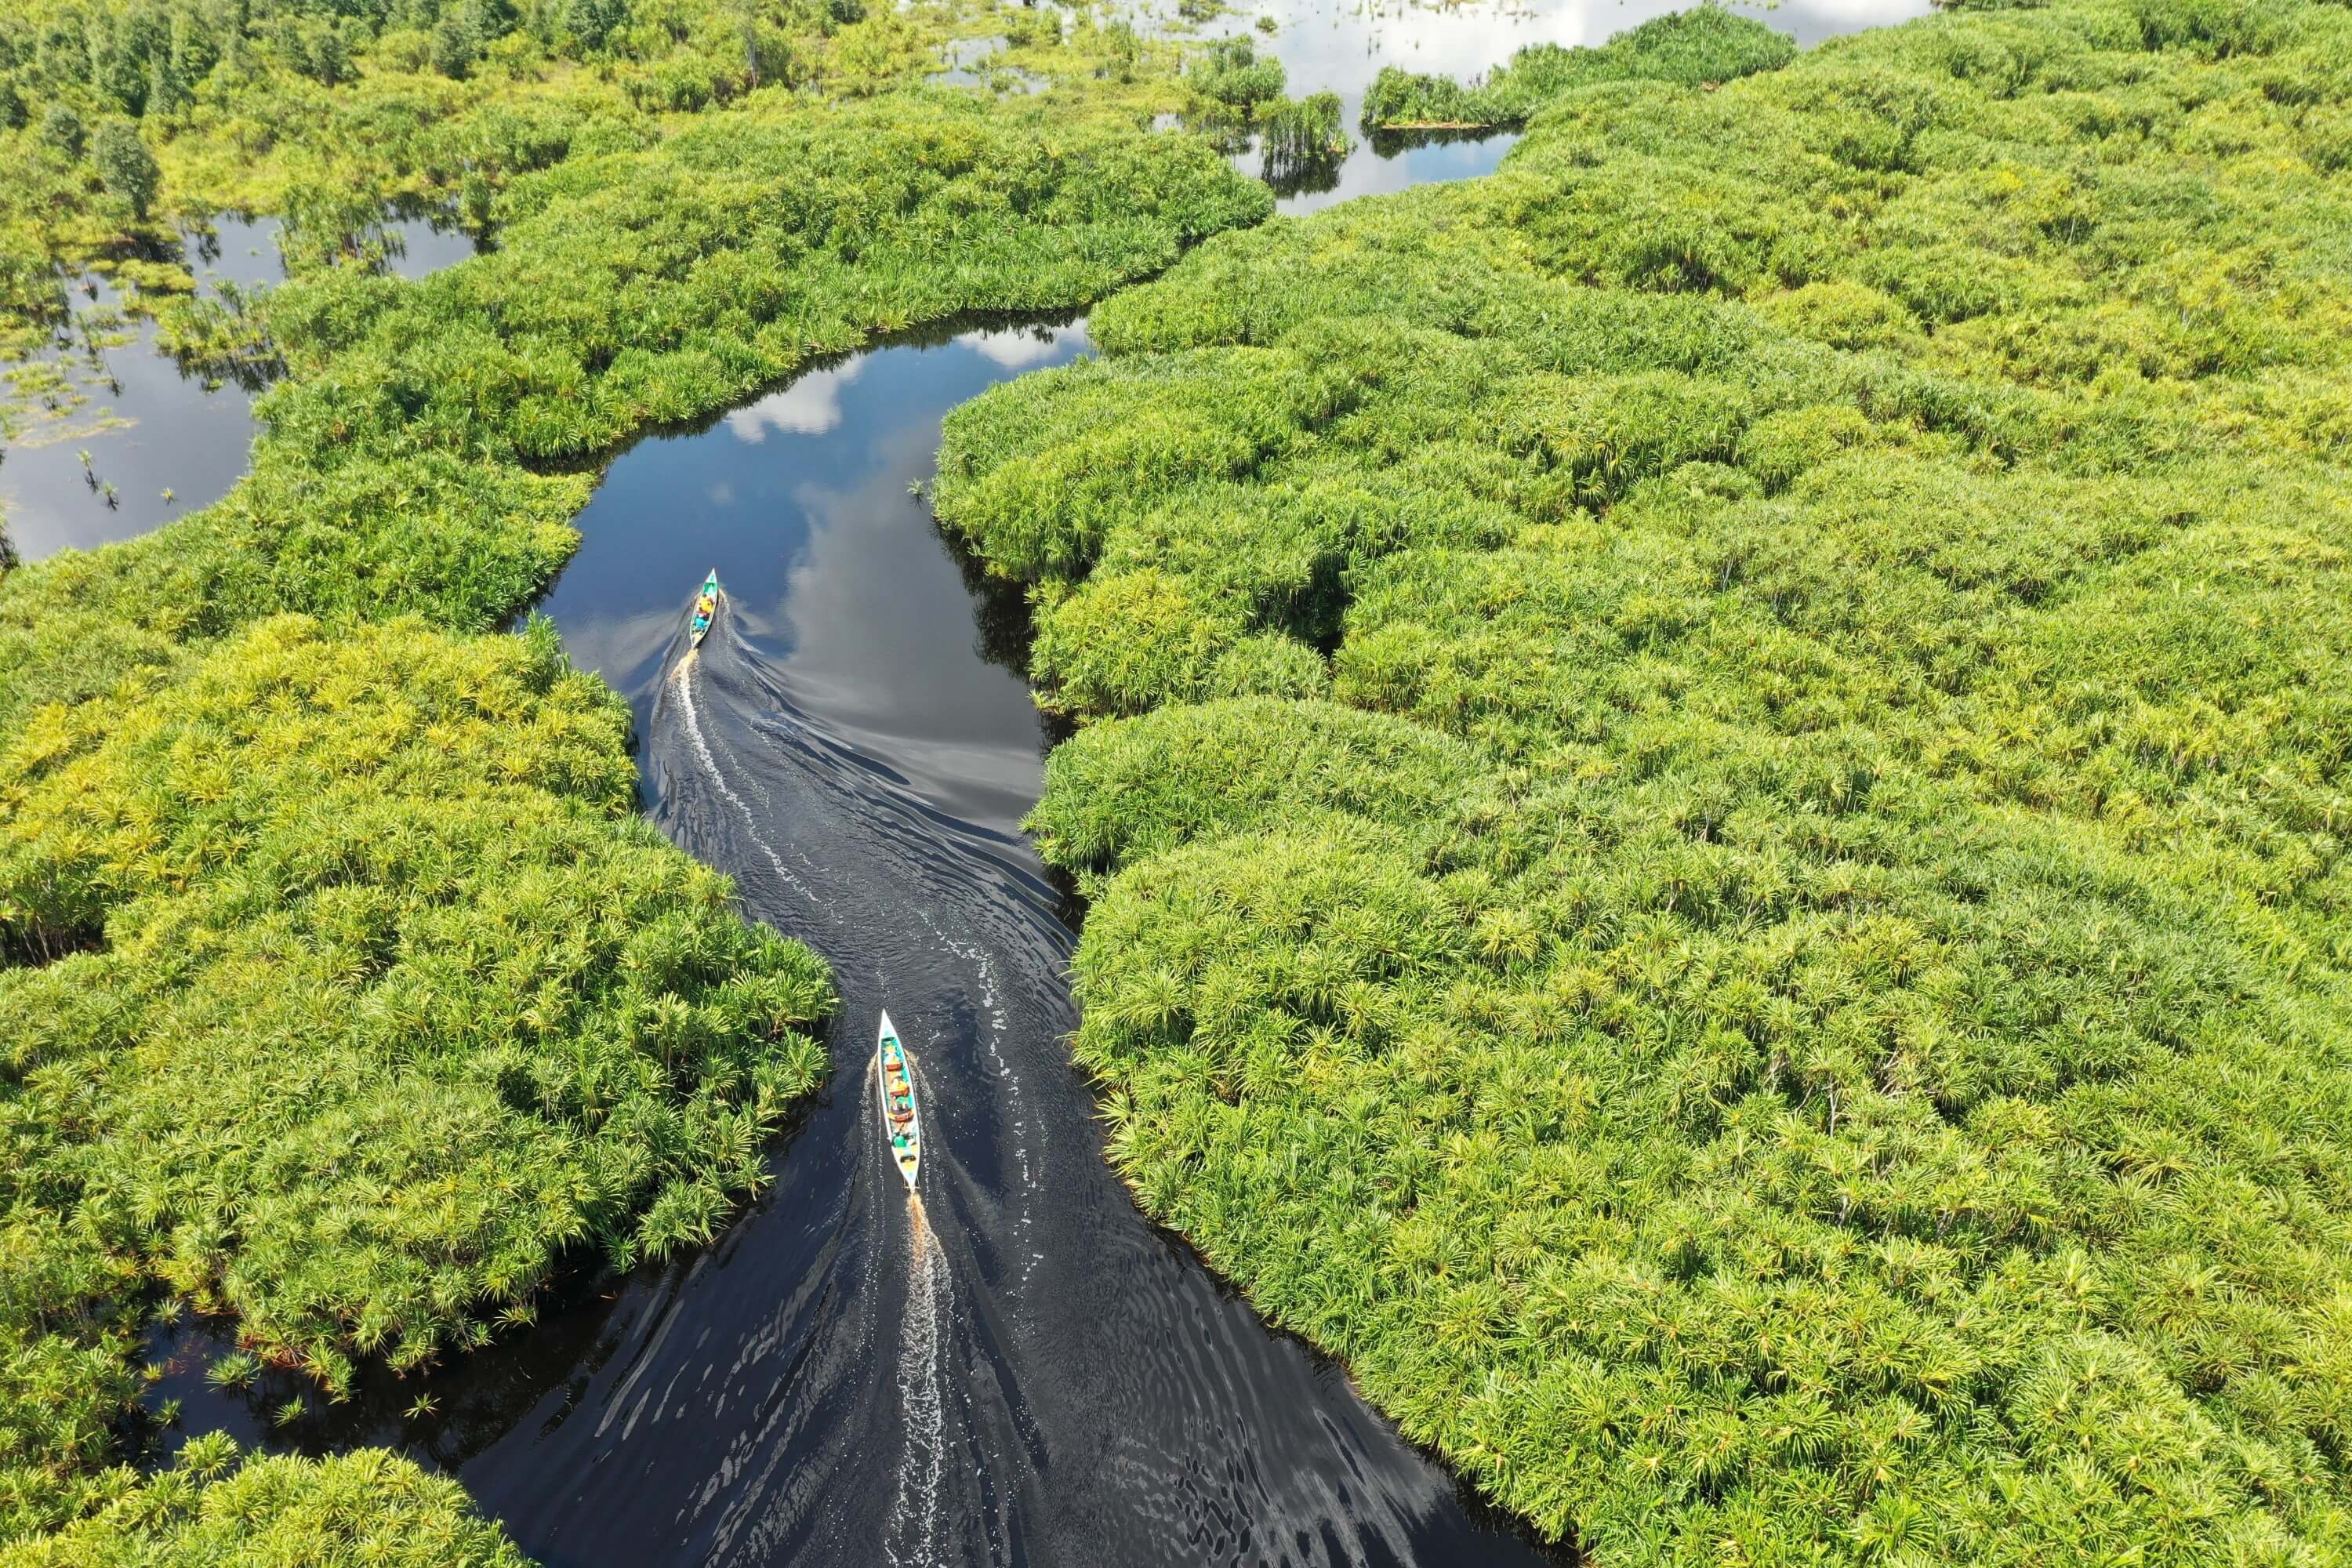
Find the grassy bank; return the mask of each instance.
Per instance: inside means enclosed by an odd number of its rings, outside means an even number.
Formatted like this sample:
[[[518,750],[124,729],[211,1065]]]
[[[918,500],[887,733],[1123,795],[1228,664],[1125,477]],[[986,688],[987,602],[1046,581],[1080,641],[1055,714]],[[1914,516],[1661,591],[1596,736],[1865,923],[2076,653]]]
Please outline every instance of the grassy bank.
[[[243,1461],[207,1443],[152,1476],[127,1468],[138,1336],[158,1305],[234,1314],[246,1357],[308,1368],[332,1399],[365,1357],[411,1368],[530,1321],[533,1293],[565,1248],[593,1248],[623,1264],[706,1237],[760,1177],[764,1137],[824,1070],[810,1026],[831,1005],[825,976],[807,950],[743,924],[726,883],[662,844],[634,815],[625,714],[602,685],[566,668],[549,635],[490,636],[562,563],[597,465],[635,433],[708,413],[874,334],[982,310],[1067,309],[1169,264],[1191,240],[1265,213],[1269,198],[1195,139],[1147,134],[1110,74],[1097,101],[894,90],[837,102],[772,91],[640,137],[578,138],[494,193],[499,249],[420,283],[326,266],[276,292],[255,318],[292,374],[263,402],[252,473],[220,504],[142,539],[13,569],[0,582],[0,1118],[11,1159],[0,1183],[0,1556],[10,1562],[507,1561],[512,1552],[456,1492],[386,1455]]]
[[[1845,41],[1724,86],[1609,81],[1551,96],[1499,174],[1227,235],[1093,316],[1104,357],[992,391],[950,421],[938,509],[1002,573],[1033,585],[1039,687],[1087,726],[1055,753],[1035,831],[1095,898],[1077,962],[1081,1059],[1105,1084],[1116,1158],[1149,1211],[1181,1229],[1268,1314],[1345,1357],[1369,1395],[1535,1525],[1617,1563],[2326,1563],[2352,1552],[2352,885],[2346,868],[2352,254],[2352,18],[2340,6],[2084,3],[1947,16]]]

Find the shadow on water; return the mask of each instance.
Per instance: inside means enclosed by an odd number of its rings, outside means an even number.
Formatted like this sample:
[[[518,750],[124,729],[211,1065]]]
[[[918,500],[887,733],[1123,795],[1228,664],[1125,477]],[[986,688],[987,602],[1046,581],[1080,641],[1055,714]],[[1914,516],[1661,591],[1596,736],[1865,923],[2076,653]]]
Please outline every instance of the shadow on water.
[[[0,451],[0,522],[22,560],[37,560],[66,548],[89,548],[141,534],[220,500],[247,470],[256,427],[252,409],[265,379],[221,374],[184,364],[157,346],[154,320],[123,313],[121,295],[105,276],[94,274],[73,281],[63,294],[74,316],[71,348],[56,352],[55,360],[87,401],[55,418],[30,417]],[[242,294],[283,281],[276,218],[245,219],[223,214],[205,227],[186,230],[177,253],[146,259],[174,260],[188,268],[202,296],[219,299],[225,284]],[[375,237],[383,268],[400,276],[419,279],[476,253],[476,241],[439,215],[389,215]]]

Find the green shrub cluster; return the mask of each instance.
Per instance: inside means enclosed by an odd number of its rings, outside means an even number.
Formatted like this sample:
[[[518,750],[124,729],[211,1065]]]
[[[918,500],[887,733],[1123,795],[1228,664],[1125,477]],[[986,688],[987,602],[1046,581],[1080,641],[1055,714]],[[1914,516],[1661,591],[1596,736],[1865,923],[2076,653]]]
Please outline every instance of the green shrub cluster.
[[[37,962],[0,970],[0,1061],[11,1289],[1,1325],[21,1363],[0,1384],[0,1405],[62,1401],[83,1415],[47,1429],[26,1409],[0,1453],[1,1529],[60,1522],[85,1485],[121,1394],[124,1294],[148,1277],[205,1310],[236,1313],[241,1341],[264,1360],[307,1368],[340,1393],[361,1354],[410,1368],[521,1320],[563,1247],[591,1243],[624,1262],[708,1239],[736,1197],[760,1184],[766,1138],[824,1070],[810,1026],[830,1006],[823,966],[805,949],[735,918],[726,880],[671,852],[635,814],[625,710],[601,684],[565,667],[552,637],[454,639],[410,620],[332,636],[307,617],[268,618],[177,669],[75,708],[43,708],[0,754],[0,946]]]
[[[1280,98],[1287,77],[1280,59],[1271,55],[1259,56],[1255,41],[1245,34],[1213,43],[1187,66],[1186,81],[1194,92],[1244,120],[1256,106]]]
[[[177,309],[191,280],[183,270],[136,259],[178,247],[176,226],[229,210],[282,216],[280,250],[296,274],[351,260],[382,270],[388,205],[440,208],[481,229],[509,181],[568,157],[649,146],[690,116],[751,99],[807,100],[867,95],[920,80],[951,37],[1009,34],[1016,46],[1003,59],[1055,87],[1080,114],[1115,100],[1135,113],[1178,108],[1183,100],[1159,47],[1142,44],[1130,28],[1082,15],[1066,31],[996,0],[926,0],[921,5],[868,7],[860,0],[552,0],[520,7],[501,0],[16,0],[0,17],[0,366],[41,353],[68,316],[66,280],[85,266],[116,269],[138,310]],[[24,387],[0,400],[0,421],[33,416],[42,401]]]
[[[1703,88],[1786,65],[1797,52],[1789,37],[1714,4],[1702,4],[1689,10],[1654,18],[1596,47],[1528,46],[1475,86],[1447,78],[1384,66],[1366,95],[1360,120],[1366,133],[1415,130],[1486,130],[1523,125],[1534,110],[1569,89],[1615,81],[1654,80]]]
[[[828,1005],[824,974],[807,951],[741,922],[726,882],[669,848],[634,814],[625,711],[601,685],[564,668],[550,634],[486,636],[542,586],[569,552],[596,463],[646,427],[702,416],[875,333],[984,310],[1068,309],[1169,264],[1189,242],[1266,213],[1269,196],[1195,138],[1152,136],[1110,89],[1072,103],[915,90],[826,104],[766,94],[650,138],[597,117],[543,144],[518,119],[516,170],[496,191],[497,250],[417,284],[345,266],[310,269],[242,321],[290,371],[264,403],[251,474],[221,503],[139,540],[16,567],[0,576],[0,1549],[29,1562],[507,1562],[511,1549],[415,1468],[382,1455],[232,1464],[209,1446],[156,1476],[118,1463],[140,1331],[164,1295],[234,1317],[250,1355],[311,1372],[337,1394],[366,1357],[405,1370],[530,1317],[532,1293],[564,1248],[593,1246],[622,1264],[706,1237],[760,1176],[766,1133],[824,1070],[807,1025]]]
[[[0,937],[53,961],[0,972],[16,1121],[30,1146],[11,1150],[10,1179],[122,1251],[135,1250],[184,1299],[235,1311],[249,1345],[343,1384],[354,1350],[410,1366],[482,1330],[476,1310],[523,1307],[565,1244],[593,1238],[624,1259],[706,1239],[732,1196],[758,1184],[763,1137],[822,1073],[821,1047],[800,1028],[826,1011],[827,983],[807,950],[729,918],[725,879],[668,853],[635,815],[625,710],[597,681],[564,668],[552,636],[457,642],[408,621],[331,637],[307,618],[264,620],[144,695],[44,710],[0,757]]]
[[[0,1543],[0,1563],[8,1568],[139,1568],[163,1563],[177,1568],[341,1568],[366,1564],[373,1568],[526,1568],[527,1561],[495,1526],[474,1516],[462,1488],[381,1450],[365,1450],[311,1462],[288,1457],[254,1457],[237,1464],[234,1446],[217,1435],[190,1442],[170,1468],[58,1534]]]
[[[2352,197],[2334,130],[2352,102],[2352,16],[2337,5],[2079,1],[1871,33],[1710,91],[1663,80],[1600,82],[1552,97],[1499,174],[1227,235],[1093,316],[1104,357],[1001,387],[950,418],[937,500],[942,520],[1033,594],[1035,679],[1086,727],[1055,752],[1033,828],[1094,898],[1077,960],[1080,1060],[1105,1083],[1115,1158],[1149,1211],[1184,1232],[1267,1313],[1344,1357],[1369,1395],[1543,1531],[1622,1562],[2313,1563],[2352,1555],[2352,882],[2346,769],[2352,744]]]
[[[502,0],[416,0],[331,6],[285,0],[231,5],[158,0],[28,0],[0,13],[0,155],[12,173],[0,194],[0,326],[54,320],[62,308],[53,269],[117,254],[133,234],[171,235],[146,225],[161,187],[171,213],[198,220],[226,208],[285,215],[289,262],[310,266],[369,241],[393,197],[465,198],[477,208],[509,174],[559,157],[572,137],[649,141],[661,114],[727,100],[767,81],[831,81],[842,31],[832,13],[813,4],[655,5],[634,17],[625,0],[515,7]],[[920,69],[929,36],[903,27],[896,57],[903,75]]]

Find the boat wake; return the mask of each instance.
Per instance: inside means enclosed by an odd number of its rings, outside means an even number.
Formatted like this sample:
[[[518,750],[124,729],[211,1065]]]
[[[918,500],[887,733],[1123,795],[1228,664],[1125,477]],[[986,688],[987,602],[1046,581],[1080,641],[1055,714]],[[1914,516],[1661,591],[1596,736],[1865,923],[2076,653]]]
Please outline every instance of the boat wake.
[[[780,881],[822,910],[826,907],[813,889],[786,867],[777,850],[759,831],[759,822],[751,808],[730,785],[703,733],[695,702],[693,675],[698,662],[699,647],[690,647],[677,663],[676,678],[665,684],[665,690],[675,690],[684,729],[707,778],[741,819],[749,841],[761,851],[771,870]]]
[[[909,1194],[907,1205],[910,1287],[898,1352],[898,1383],[905,1438],[898,1463],[896,1492],[883,1538],[885,1559],[896,1568],[928,1568],[940,1562],[940,1490],[946,1460],[947,1433],[941,1386],[941,1327],[953,1310],[952,1280],[942,1252],[930,1230],[919,1194]]]
[[[663,671],[647,712],[645,774],[654,819],[682,849],[735,876],[745,911],[813,944],[831,964],[841,998],[833,1052],[866,1069],[823,1098],[781,1157],[772,1193],[682,1279],[635,1293],[608,1363],[566,1400],[594,1408],[628,1388],[625,1415],[522,1423],[538,1474],[561,1465],[579,1481],[562,1495],[500,1496],[497,1468],[482,1468],[486,1499],[545,1560],[623,1561],[601,1521],[644,1519],[647,1560],[721,1563],[895,1564],[1169,1563],[1400,1563],[1465,1527],[1450,1480],[1402,1444],[1330,1368],[1266,1330],[1181,1247],[1144,1223],[1104,1162],[1093,1097],[1068,1060],[1070,935],[1056,893],[1017,830],[955,816],[870,747],[834,733],[800,701],[788,676],[720,616],[694,658]],[[918,1073],[923,1142],[920,1197],[908,1192],[882,1140],[874,1021],[886,1004]],[[1517,1542],[1473,1532],[1483,1561],[1512,1561]]]

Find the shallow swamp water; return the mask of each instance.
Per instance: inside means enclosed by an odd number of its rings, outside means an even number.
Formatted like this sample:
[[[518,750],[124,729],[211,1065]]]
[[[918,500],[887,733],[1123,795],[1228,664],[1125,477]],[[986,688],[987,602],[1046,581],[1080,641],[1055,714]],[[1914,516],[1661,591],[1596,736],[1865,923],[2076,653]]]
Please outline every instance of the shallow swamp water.
[[[260,378],[219,377],[184,364],[158,348],[153,319],[131,315],[111,331],[100,326],[94,352],[81,321],[110,322],[122,316],[121,294],[105,277],[94,274],[73,280],[66,292],[77,321],[70,348],[54,349],[50,358],[84,400],[56,416],[25,418],[15,437],[0,444],[0,522],[19,559],[38,560],[68,547],[86,549],[141,534],[221,499],[245,472],[255,431],[252,404],[264,388]],[[224,281],[247,293],[284,281],[276,219],[220,216],[205,232],[184,233],[180,258],[202,294],[217,298]],[[422,278],[476,253],[473,238],[434,217],[388,218],[379,236],[388,269],[406,278]]]

